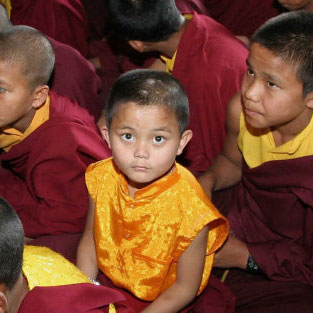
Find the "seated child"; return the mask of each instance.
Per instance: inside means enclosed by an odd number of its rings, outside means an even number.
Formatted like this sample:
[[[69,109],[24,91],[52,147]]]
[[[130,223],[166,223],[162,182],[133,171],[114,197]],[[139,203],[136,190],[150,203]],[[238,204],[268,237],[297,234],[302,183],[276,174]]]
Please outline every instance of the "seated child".
[[[110,155],[109,149],[103,141],[92,117],[76,103],[49,90],[47,84],[54,66],[54,52],[48,39],[38,31],[27,26],[13,26],[0,33],[0,177],[0,195],[5,197],[12,205],[17,212],[22,221],[26,236],[31,238],[35,238],[45,235],[82,233],[84,227],[88,203],[88,194],[84,179],[85,170],[88,164],[104,158]]]
[[[280,15],[270,20],[258,29],[253,36],[247,63],[248,67],[242,83],[241,92],[235,96],[229,104],[227,120],[228,133],[223,151],[214,161],[212,166],[199,180],[209,196],[214,191],[226,189],[213,194],[213,201],[228,217],[233,235],[216,255],[215,265],[219,267],[247,269],[249,273],[233,269],[229,273],[225,281],[233,290],[237,298],[236,312],[312,312],[313,302],[313,187],[312,180],[313,144],[313,12],[299,11]],[[252,271],[260,275],[251,275]]]
[[[189,171],[175,162],[175,156],[180,155],[192,136],[192,132],[186,129],[189,121],[188,99],[178,80],[165,72],[148,70],[134,70],[122,75],[113,86],[106,107],[106,116],[107,126],[103,135],[111,148],[113,157],[90,165],[86,172],[86,181],[90,196],[90,209],[86,227],[78,248],[77,265],[92,279],[97,278],[98,268],[111,279],[114,285],[128,290],[139,299],[152,302],[143,312],[178,312],[188,305],[205,287],[208,281],[213,263],[215,251],[221,246],[228,233],[228,224],[205,195],[197,181]]]
[[[123,303],[124,297],[116,291],[103,286],[98,286],[91,284],[90,280],[73,264],[68,261],[60,255],[45,247],[24,246],[24,234],[21,222],[16,213],[10,205],[5,199],[0,198],[0,312],[16,313],[43,312],[47,313],[51,312],[82,313],[91,312],[95,313],[106,312],[133,312]]]

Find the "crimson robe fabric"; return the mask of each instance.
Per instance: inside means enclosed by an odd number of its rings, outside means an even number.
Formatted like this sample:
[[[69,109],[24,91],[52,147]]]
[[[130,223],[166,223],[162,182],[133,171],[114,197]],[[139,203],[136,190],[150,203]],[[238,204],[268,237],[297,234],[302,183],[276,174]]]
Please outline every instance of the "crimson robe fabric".
[[[57,41],[52,38],[49,38],[55,52],[55,66],[50,88],[58,93],[58,94],[66,96],[77,101],[81,106],[85,108],[98,120],[104,107],[104,100],[102,97],[102,92],[101,81],[94,68],[89,61],[88,61],[75,49],[67,45]]]
[[[49,287],[36,287],[27,293],[20,306],[18,313],[89,313],[109,313],[109,304],[113,303],[118,313],[132,313],[134,312],[130,307],[125,304],[125,298],[117,291],[103,286],[99,286],[83,283],[70,285]]]
[[[279,6],[272,0],[204,0],[206,6],[209,12],[210,16],[224,25],[236,35],[240,35],[251,36],[257,28],[263,24],[264,22],[280,13]]]
[[[246,69],[246,60],[248,53],[247,48],[230,33],[226,28],[209,17],[204,15],[200,15],[194,12],[194,17],[186,27],[179,44],[172,74],[181,81],[188,95],[190,108],[190,122],[189,127],[193,132],[193,137],[185,149],[183,156],[179,161],[196,175],[205,171],[209,166],[216,155],[221,151],[226,133],[225,128],[225,117],[227,104],[232,95],[240,89],[242,77]]]
[[[313,157],[309,156],[290,160],[267,162],[257,167],[250,169],[244,164],[241,182],[234,188],[216,193],[213,198],[214,204],[228,217],[231,228],[236,237],[246,242],[250,253],[265,275],[256,276],[239,271],[231,270],[226,282],[234,292],[237,298],[237,303],[243,308],[237,312],[312,312],[313,304],[313,182],[312,167]]]
[[[83,231],[88,206],[88,194],[84,179],[85,169],[90,163],[106,158],[110,155],[109,149],[102,139],[92,117],[76,103],[51,91],[50,93],[51,99],[49,120],[43,124],[21,142],[13,147],[7,152],[2,151],[0,155],[0,195],[7,199],[17,212],[22,221],[26,237],[36,238],[41,236],[65,233],[79,233]]]
[[[176,4],[180,11],[184,13],[193,11],[210,16],[225,26],[235,35],[242,35],[250,37],[258,27],[270,18],[279,14],[283,9],[276,1],[270,0],[203,0],[176,0]]]
[[[36,28],[45,34],[63,43],[70,45],[79,51],[83,56],[87,56],[88,50],[87,38],[88,34],[88,24],[86,12],[80,0],[46,0],[42,1],[34,0],[12,0],[12,7],[10,19],[14,25],[27,25]]]
[[[202,293],[198,296],[195,299],[189,306],[180,311],[180,313],[193,313],[191,312],[200,313],[234,313],[235,304],[236,300],[233,294],[228,287],[224,285],[221,281],[216,278],[212,276],[209,279],[208,284]],[[120,288],[114,286],[111,280],[101,272],[100,272],[98,276],[98,281],[100,281],[102,285],[112,288],[121,292],[126,299],[126,303],[137,313],[139,313],[151,303],[151,302],[141,300],[137,298],[128,291],[124,289]]]

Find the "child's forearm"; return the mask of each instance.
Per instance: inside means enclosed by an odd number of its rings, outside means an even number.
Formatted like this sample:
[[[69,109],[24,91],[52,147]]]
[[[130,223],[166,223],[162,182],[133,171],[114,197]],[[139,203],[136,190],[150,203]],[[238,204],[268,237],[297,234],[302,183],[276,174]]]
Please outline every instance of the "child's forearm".
[[[82,271],[91,279],[95,280],[97,276],[98,272],[98,268],[97,264],[96,253],[95,248],[93,243],[87,242],[83,237],[81,241],[79,244],[77,252],[77,260],[76,264],[78,268]]]
[[[167,313],[173,313],[181,311],[185,307],[196,297],[196,291],[186,290],[185,286],[182,286],[175,282],[170,288],[163,293],[154,301],[147,307],[141,313],[160,313],[158,312]]]

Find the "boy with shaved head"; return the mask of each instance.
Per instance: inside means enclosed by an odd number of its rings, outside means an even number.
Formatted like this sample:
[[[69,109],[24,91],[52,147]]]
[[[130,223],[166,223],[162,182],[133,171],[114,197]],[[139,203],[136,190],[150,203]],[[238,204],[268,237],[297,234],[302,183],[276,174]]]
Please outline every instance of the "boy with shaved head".
[[[0,34],[0,145],[1,151],[0,160],[1,164],[0,173],[0,194],[8,199],[15,209],[22,221],[26,236],[30,238],[36,238],[45,235],[68,234],[79,234],[83,230],[88,202],[88,196],[84,181],[84,173],[86,166],[90,163],[108,156],[108,149],[98,132],[93,120],[85,110],[72,101],[49,90],[47,83],[53,70],[54,64],[54,53],[50,42],[38,30],[25,26],[13,26]]]

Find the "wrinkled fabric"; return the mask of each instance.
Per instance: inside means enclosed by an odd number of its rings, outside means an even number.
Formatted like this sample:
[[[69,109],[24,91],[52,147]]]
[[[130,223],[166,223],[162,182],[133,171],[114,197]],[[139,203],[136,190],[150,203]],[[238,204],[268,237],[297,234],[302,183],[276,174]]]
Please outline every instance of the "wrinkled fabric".
[[[1,152],[0,157],[0,195],[7,199],[16,211],[22,221],[26,236],[33,238],[48,235],[66,233],[81,233],[84,228],[88,206],[88,194],[84,179],[85,170],[88,164],[110,156],[110,151],[102,139],[92,117],[76,103],[54,93],[50,92],[51,99],[49,120],[43,124],[21,142],[11,148],[9,152]]]
[[[196,180],[191,173],[178,164],[170,174],[137,191],[134,199],[129,195],[127,182],[124,176],[115,166],[111,158],[91,165],[86,170],[86,184],[91,197],[96,205],[94,227],[95,244],[97,252],[98,267],[111,279],[115,285],[127,289],[140,299],[152,301],[176,281],[176,272],[178,260],[204,226],[208,225],[210,229],[207,246],[207,256],[202,281],[199,292],[203,290],[206,285],[213,265],[214,253],[222,244],[228,235],[228,225],[207,197]]]

